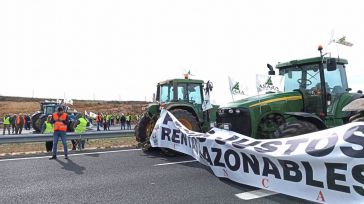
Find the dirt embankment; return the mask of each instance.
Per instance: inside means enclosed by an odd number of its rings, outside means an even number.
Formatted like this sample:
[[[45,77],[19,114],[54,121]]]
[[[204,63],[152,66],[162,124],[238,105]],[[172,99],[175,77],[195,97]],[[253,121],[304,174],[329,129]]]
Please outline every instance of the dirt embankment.
[[[79,112],[85,112],[83,111],[98,113],[96,112],[111,113],[122,113],[141,114],[143,111],[143,107],[146,107],[147,102],[141,101],[102,101],[80,100],[73,100],[73,105],[69,105],[71,109],[75,109]],[[0,118],[6,114],[14,114],[23,113],[32,114],[40,109],[40,102],[46,100],[51,100],[53,99],[36,98],[14,97],[0,96]]]

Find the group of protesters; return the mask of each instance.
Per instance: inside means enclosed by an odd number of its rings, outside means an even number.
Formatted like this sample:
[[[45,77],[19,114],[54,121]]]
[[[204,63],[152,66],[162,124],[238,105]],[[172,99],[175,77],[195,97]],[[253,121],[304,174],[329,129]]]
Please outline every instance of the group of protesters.
[[[3,126],[3,135],[5,135],[7,130],[9,135],[12,134],[22,134],[23,127],[26,130],[30,130],[31,128],[31,119],[29,114],[20,113],[18,114],[7,114],[2,118]]]
[[[132,129],[131,126],[132,123],[139,120],[140,116],[139,115],[135,115],[133,116],[129,113],[128,113],[124,115],[124,113],[117,114],[115,113],[111,113],[105,112],[107,113],[100,113],[100,112],[96,114],[97,131],[100,131],[100,128],[104,127],[103,128],[104,131],[110,130],[110,126],[115,126],[120,125],[120,129],[123,130],[130,130]]]

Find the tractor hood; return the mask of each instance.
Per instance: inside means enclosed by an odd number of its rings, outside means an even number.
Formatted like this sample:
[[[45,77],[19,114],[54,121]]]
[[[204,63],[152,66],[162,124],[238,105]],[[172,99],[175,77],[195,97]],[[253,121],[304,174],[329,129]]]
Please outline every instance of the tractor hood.
[[[295,91],[296,92],[277,93],[273,93],[261,95],[254,96],[239,100],[232,102],[231,102],[220,107],[221,108],[252,108],[256,106],[260,106],[267,105],[271,103],[279,102],[283,101],[287,101],[302,100],[302,96],[300,93]]]

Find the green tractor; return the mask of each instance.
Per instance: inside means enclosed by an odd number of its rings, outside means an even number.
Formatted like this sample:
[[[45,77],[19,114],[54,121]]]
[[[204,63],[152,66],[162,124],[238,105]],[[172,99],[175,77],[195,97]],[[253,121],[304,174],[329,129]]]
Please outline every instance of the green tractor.
[[[139,143],[139,145],[144,150],[150,149],[149,138],[156,122],[160,115],[161,109],[165,109],[169,111],[187,128],[194,131],[201,131],[205,132],[209,130],[211,126],[216,120],[216,111],[218,107],[213,105],[211,109],[204,110],[203,106],[208,101],[209,94],[212,89],[212,83],[210,82],[204,83],[204,81],[185,78],[186,79],[174,79],[161,82],[157,84],[156,101],[148,105],[147,109],[139,121],[135,128],[135,135],[136,139]],[[162,149],[163,153],[170,154],[167,149]]]
[[[364,96],[360,90],[358,93],[348,93],[352,90],[348,87],[346,72],[348,61],[341,58],[336,58],[326,57],[322,53],[322,47],[319,46],[320,57],[292,61],[284,63],[279,63],[276,67],[279,71],[279,75],[284,76],[285,80],[284,89],[284,93],[268,93],[263,95],[246,98],[241,100],[229,103],[225,106],[219,108],[217,115],[217,123],[218,127],[230,130],[259,139],[269,139],[295,136],[342,125],[351,122],[364,120],[364,105],[363,101]],[[274,75],[275,73],[272,66],[268,64],[269,71],[269,75]]]

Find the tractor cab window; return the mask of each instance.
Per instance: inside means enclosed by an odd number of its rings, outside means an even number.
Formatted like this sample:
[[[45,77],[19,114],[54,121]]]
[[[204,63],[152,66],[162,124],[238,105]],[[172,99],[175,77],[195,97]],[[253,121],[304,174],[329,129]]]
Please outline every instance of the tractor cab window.
[[[318,95],[320,94],[321,85],[319,69],[319,64],[308,64],[310,65],[305,65],[290,67],[280,70],[280,74],[285,76],[285,92],[294,91],[292,90],[298,89],[307,93],[307,94]],[[333,71],[328,71],[324,63],[324,72],[326,84],[326,89],[327,93],[336,94],[344,93],[348,87],[347,88],[347,84],[345,70],[344,66],[339,64],[337,65],[337,69]]]
[[[55,111],[55,106],[44,106],[43,110],[44,114],[48,115],[52,115],[56,110]]]
[[[173,100],[173,90],[172,86],[168,84],[163,84],[165,85],[161,85],[160,90],[160,101],[161,103],[165,102],[169,102],[169,101]]]
[[[188,85],[189,97],[189,101],[192,103],[198,104],[202,104],[201,89],[201,88],[200,84],[190,84]]]
[[[188,102],[188,97],[187,84],[178,84],[177,87],[177,97],[178,101],[183,101]]]
[[[333,94],[331,95],[341,94],[345,92],[348,87],[347,85],[345,69],[343,65],[338,64],[337,67],[337,69],[333,71],[327,71],[327,69],[324,70],[325,78],[326,83],[327,82],[327,88],[329,91],[327,92]]]
[[[179,101],[190,102],[188,103],[202,104],[201,89],[201,85],[199,84],[191,84],[179,83],[177,86],[177,100]]]
[[[295,90],[308,91],[312,89],[318,85],[316,84],[320,84],[319,64],[312,64],[310,65],[304,65],[291,67],[280,70],[280,75],[284,75],[285,81],[285,92],[289,92]]]

